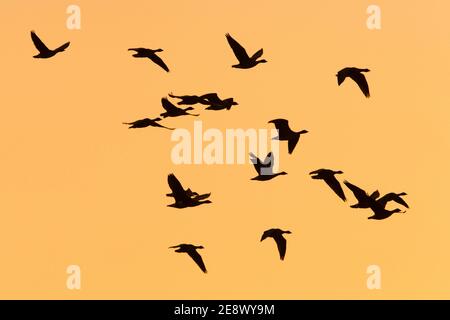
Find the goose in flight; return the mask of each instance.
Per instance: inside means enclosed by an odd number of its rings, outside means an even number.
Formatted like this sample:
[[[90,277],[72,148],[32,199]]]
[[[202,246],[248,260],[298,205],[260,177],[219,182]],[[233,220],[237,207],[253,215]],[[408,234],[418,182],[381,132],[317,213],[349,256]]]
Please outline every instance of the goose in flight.
[[[186,95],[178,96],[171,93],[169,93],[169,97],[178,99],[181,100],[176,103],[179,105],[192,105],[204,102],[206,105],[208,102],[203,100],[202,97],[201,97],[197,95]]]
[[[380,198],[380,194],[378,190],[374,192],[370,195],[362,189],[352,184],[345,180],[344,183],[353,193],[358,201],[358,203],[350,206],[353,208],[369,208],[374,199],[382,209],[386,207],[387,203],[393,201],[407,208],[409,208],[408,204],[401,198],[407,194],[403,192],[401,193],[394,193],[392,192],[385,195]]]
[[[195,207],[201,205],[201,204],[212,203],[210,200],[203,200],[209,197],[210,193],[208,194],[198,195],[197,193],[193,193],[190,189],[185,190],[179,181],[174,174],[168,174],[168,183],[172,193],[167,194],[167,196],[174,197],[175,203],[168,205],[169,207],[180,208],[178,209],[189,207]]]
[[[129,125],[129,129],[140,128],[144,128],[150,126],[163,128],[171,130],[174,130],[174,128],[169,128],[159,124],[159,123],[156,122],[162,120],[162,119],[158,117],[159,118],[151,119],[147,118],[128,123],[125,122],[122,124]]]
[[[258,174],[259,175],[255,177],[250,180],[265,181],[270,180],[280,175],[286,175],[287,173],[285,172],[273,173],[274,157],[272,153],[273,152],[269,152],[263,162],[257,157],[252,153],[250,153],[250,158],[254,166],[254,167]]]
[[[278,251],[279,251],[279,255],[281,260],[284,260],[286,252],[287,242],[285,238],[284,239],[283,234],[291,234],[291,232],[289,231],[284,231],[280,229],[269,229],[264,232],[261,238],[261,242],[267,238],[270,237],[274,239],[277,245]]]
[[[189,188],[185,190],[186,195],[191,198],[195,201],[203,200],[209,198],[209,197],[211,194],[212,193],[201,194],[201,195],[196,192],[194,192]],[[165,195],[168,197],[174,197],[174,195],[173,193],[169,193]]]
[[[292,131],[289,126],[288,120],[284,119],[275,119],[268,122],[269,123],[273,123],[278,131],[278,137],[272,138],[283,141],[288,141],[288,150],[289,154],[292,154],[299,140],[301,134],[304,134],[309,132],[306,130],[302,130],[298,132]]]
[[[195,109],[192,107],[188,107],[184,109],[179,108],[177,107],[173,104],[166,98],[161,98],[161,103],[166,112],[160,114],[163,118],[170,117],[174,117],[186,115],[195,116],[200,116],[197,114],[191,114],[186,111],[193,110]]]
[[[404,213],[407,211],[402,211],[401,209],[397,208],[393,210],[388,210],[381,205],[381,204],[376,201],[372,201],[369,206],[371,210],[372,210],[374,214],[367,219],[383,220],[387,218],[388,218],[395,213]]]
[[[247,53],[244,47],[241,46],[236,40],[232,38],[230,34],[226,33],[226,38],[235,55],[239,62],[239,64],[233,65],[234,68],[247,69],[254,67],[260,63],[264,63],[268,62],[264,59],[258,60],[263,54],[263,49],[258,50],[254,55],[250,57]]]
[[[169,247],[169,249],[178,249],[174,251],[180,253],[187,253],[194,261],[200,268],[204,273],[207,273],[207,270],[201,256],[197,251],[197,249],[204,249],[204,247],[202,246],[197,246],[190,244],[180,244],[178,245]]]
[[[155,53],[164,51],[162,49],[158,49],[154,50],[145,48],[131,48],[127,50],[130,51],[134,51],[137,53],[133,54],[133,57],[138,58],[148,58],[167,72],[169,72],[169,68],[168,67],[162,59]]]
[[[347,77],[350,77],[359,87],[365,96],[368,98],[370,97],[370,93],[368,84],[363,72],[368,72],[371,70],[367,69],[362,69],[351,67],[349,68],[345,68],[341,70],[337,73],[338,85],[340,86],[344,81]]]
[[[386,203],[375,200],[379,197],[379,193],[380,192],[376,191],[370,195],[365,191],[345,180],[344,183],[354,194],[359,203],[351,206],[353,208],[370,208],[374,214],[367,219],[383,220],[390,217],[392,214],[401,212],[402,214],[406,212],[397,208],[393,210],[387,210],[385,207]]]
[[[312,179],[317,179],[324,180],[331,189],[344,201],[346,201],[346,197],[344,192],[340,183],[336,178],[335,175],[338,174],[343,174],[343,172],[339,170],[340,171],[335,171],[328,169],[321,169],[310,172],[310,174]]]
[[[402,197],[407,195],[405,192],[397,193],[392,192],[385,195],[378,199],[377,200],[377,201],[383,208],[386,207],[387,203],[391,201],[393,201],[407,208],[409,208],[409,206]]]
[[[31,37],[34,44],[36,48],[39,52],[40,53],[32,57],[37,58],[41,58],[43,59],[52,57],[58,53],[61,52],[65,51],[65,49],[69,47],[70,43],[71,42],[68,42],[57,48],[53,50],[49,49],[42,41],[37,35],[34,31],[31,31]]]
[[[233,100],[235,99],[231,98],[228,98],[223,100],[219,98],[217,94],[215,93],[209,93],[211,94],[207,94],[200,96],[202,102],[200,103],[210,105],[205,109],[208,110],[224,110],[222,109],[230,110],[232,106],[237,105],[239,104]]]

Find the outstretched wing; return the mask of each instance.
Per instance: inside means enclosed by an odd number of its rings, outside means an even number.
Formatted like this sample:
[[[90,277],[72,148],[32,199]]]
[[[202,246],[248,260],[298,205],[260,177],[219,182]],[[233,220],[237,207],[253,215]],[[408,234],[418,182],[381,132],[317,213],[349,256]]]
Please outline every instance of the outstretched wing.
[[[348,182],[349,181],[344,181],[344,183],[353,193],[355,197],[358,201],[366,201],[369,197],[366,192],[362,189]]]
[[[361,90],[366,97],[369,98],[370,96],[369,87],[366,79],[364,75],[365,74],[363,74],[359,72],[354,72],[350,74],[350,78],[354,80],[358,85]]]
[[[202,258],[200,254],[195,250],[190,250],[189,252],[188,250],[188,255],[192,258],[204,273],[207,273],[207,270],[204,263]]]
[[[41,40],[36,34],[34,31],[31,31],[31,37],[34,44],[38,51],[42,52],[49,51],[50,51],[48,48]]]
[[[261,49],[257,51],[251,58],[251,59],[256,60],[262,56],[263,54],[263,49]]]
[[[184,201],[189,200],[183,187],[179,181],[175,176],[174,174],[169,174],[168,177],[168,182],[169,186],[172,191],[172,194],[175,199],[175,201]]]
[[[279,131],[279,135],[286,135],[290,133],[291,133],[291,129],[290,129],[288,120],[284,119],[275,119],[270,121],[267,123],[272,123],[274,124],[276,129]]]
[[[171,112],[176,112],[180,109],[174,105],[166,98],[162,98],[161,101],[161,103],[163,107],[166,111],[170,113]]]
[[[344,201],[346,201],[346,197],[341,185],[337,179],[333,176],[330,177],[324,180],[330,188]]]
[[[236,40],[232,38],[230,34],[227,33],[226,36],[227,40],[235,55],[237,59],[241,62],[245,62],[250,59],[244,47],[241,46]]]
[[[256,171],[257,171],[258,175],[260,175],[261,168],[262,164],[259,158],[257,157],[252,153],[250,153],[250,159],[253,164]]]
[[[223,101],[218,97],[217,93],[207,93],[209,94],[205,94],[201,96],[200,97],[201,103],[204,104],[206,104],[201,101],[204,101],[208,103],[209,104],[221,104]]]
[[[280,234],[275,236],[274,239],[277,245],[281,261],[282,259],[283,261],[286,253],[287,242],[285,238]]]
[[[169,68],[168,67],[160,57],[155,54],[153,54],[148,57],[152,60],[152,61],[163,69],[167,72],[169,72]]]
[[[394,193],[388,193],[377,201],[381,206],[385,207],[388,202],[393,201],[407,208],[409,208],[408,204],[398,195]]]

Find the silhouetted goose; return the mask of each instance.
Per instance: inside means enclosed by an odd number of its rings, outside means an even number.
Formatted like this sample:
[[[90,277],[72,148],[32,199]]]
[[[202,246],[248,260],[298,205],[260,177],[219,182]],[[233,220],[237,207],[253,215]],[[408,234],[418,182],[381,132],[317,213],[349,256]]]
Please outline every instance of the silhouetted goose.
[[[372,201],[369,206],[372,211],[373,211],[374,215],[367,218],[369,219],[382,220],[390,217],[392,214],[397,213],[405,213],[405,211],[403,211],[398,208],[397,208],[393,210],[388,210],[379,203],[376,201]]]
[[[365,96],[368,98],[370,97],[370,93],[368,84],[366,79],[362,72],[368,72],[371,70],[367,69],[362,69],[351,67],[349,68],[345,68],[341,70],[337,73],[338,85],[340,86],[344,81],[347,77],[349,77],[356,82],[359,87]]]
[[[255,53],[252,57],[249,57],[244,47],[241,46],[236,40],[232,38],[230,34],[227,33],[226,36],[227,40],[235,55],[239,62],[238,64],[231,66],[235,68],[247,69],[251,68],[261,63],[265,63],[268,62],[264,59],[258,60],[263,54],[263,49],[261,49]]]
[[[278,248],[279,254],[281,260],[284,260],[285,255],[286,251],[287,243],[286,239],[283,236],[283,234],[291,234],[291,232],[289,231],[284,231],[280,229],[269,229],[264,232],[261,238],[261,242],[265,239],[269,237],[273,238],[274,239],[276,243]]]
[[[235,99],[231,98],[228,98],[223,100],[219,98],[217,94],[215,93],[209,93],[211,94],[206,94],[201,96],[202,102],[200,103],[210,105],[205,109],[208,110],[224,110],[222,109],[230,110],[233,105],[237,105],[239,104],[233,100]]]
[[[53,50],[49,49],[41,40],[36,34],[34,31],[31,31],[31,37],[34,44],[36,48],[39,52],[40,53],[32,57],[37,58],[48,58],[52,57],[58,53],[61,52],[65,51],[65,49],[69,47],[70,43],[71,42],[68,42],[57,48]]]
[[[185,190],[187,196],[193,199],[194,200],[201,200],[209,198],[209,196],[212,194],[210,193],[203,194],[201,195],[196,192],[194,192],[189,188]],[[174,197],[174,195],[173,193],[169,193],[165,195],[169,197]]]
[[[129,129],[140,128],[144,128],[150,126],[163,128],[171,130],[174,130],[174,128],[169,128],[159,124],[159,123],[156,122],[162,120],[161,118],[157,118],[153,119],[146,118],[144,119],[138,120],[133,122],[127,123],[124,122],[123,124],[131,126],[129,128]]]
[[[270,180],[280,175],[286,175],[287,173],[285,172],[273,173],[274,156],[273,156],[272,152],[269,152],[263,162],[252,153],[250,153],[250,158],[254,166],[254,167],[258,174],[259,175],[255,177],[250,180],[265,181]]]
[[[407,208],[409,208],[408,204],[402,199],[402,196],[408,195],[404,192],[400,193],[395,193],[391,192],[378,199],[377,200],[377,201],[383,208],[386,207],[386,206],[388,202],[393,201]]]
[[[162,49],[158,49],[154,50],[145,48],[131,48],[127,50],[130,51],[134,51],[137,53],[133,54],[133,57],[140,58],[147,58],[151,60],[167,72],[169,72],[169,68],[168,67],[160,57],[155,53],[164,51]]]
[[[288,141],[288,148],[289,154],[292,154],[299,140],[301,134],[304,134],[309,132],[306,130],[302,130],[298,132],[295,132],[290,129],[288,122],[288,120],[284,119],[275,119],[268,122],[269,123],[273,123],[278,131],[278,137],[273,138],[273,139],[277,139],[283,141]]]
[[[338,180],[336,179],[335,175],[338,174],[343,174],[343,172],[339,170],[340,171],[335,171],[328,169],[321,169],[314,171],[310,172],[311,178],[314,179],[319,179],[324,180],[331,189],[344,201],[346,201],[345,193],[344,192]]]
[[[205,265],[201,256],[197,251],[197,249],[204,249],[204,247],[202,246],[197,246],[190,244],[180,244],[178,245],[169,247],[170,249],[174,248],[178,249],[174,251],[180,253],[187,253],[194,261],[200,268],[204,273],[208,273],[207,272]]]
[[[169,205],[167,206],[181,209],[182,208],[199,206],[199,205],[212,202],[210,200],[200,201],[210,196],[210,194],[205,194],[200,196],[194,196],[192,192],[188,189],[189,191],[185,190],[179,181],[174,174],[168,174],[168,183],[172,193],[167,195],[175,198],[175,203]]]
[[[192,105],[204,102],[208,103],[206,102],[208,101],[203,101],[201,97],[197,95],[184,95],[180,96],[174,95],[171,93],[168,95],[172,98],[180,99],[177,104],[180,105]]]
[[[161,103],[166,112],[160,114],[163,118],[170,117],[174,117],[186,115],[195,116],[200,116],[197,114],[191,114],[186,111],[193,110],[195,109],[191,107],[189,107],[182,109],[177,107],[173,104],[166,98],[161,98]]]
[[[345,180],[344,179],[344,184],[351,190],[358,202],[358,203],[355,204],[350,206],[352,208],[369,208],[372,202],[376,200],[379,196],[380,195],[378,191],[376,191],[370,195],[364,190],[356,186]]]

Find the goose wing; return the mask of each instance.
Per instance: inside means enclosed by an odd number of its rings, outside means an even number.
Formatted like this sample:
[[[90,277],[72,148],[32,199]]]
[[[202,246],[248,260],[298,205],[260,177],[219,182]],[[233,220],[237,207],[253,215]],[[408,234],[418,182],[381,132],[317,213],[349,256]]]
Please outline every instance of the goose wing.
[[[395,193],[388,193],[382,197],[376,202],[378,202],[383,206],[385,207],[387,203],[388,202],[393,201],[407,208],[409,208],[408,204],[398,195]]]
[[[190,257],[191,257],[204,273],[207,273],[207,270],[204,263],[202,258],[200,254],[194,249],[195,250],[190,250],[187,252]]]
[[[286,253],[287,242],[285,238],[280,234],[278,234],[274,236],[274,239],[277,245],[281,261],[282,259],[283,261]]]
[[[223,101],[218,97],[217,93],[207,93],[209,94],[205,94],[200,97],[200,100],[205,100],[210,104],[221,104]]]
[[[186,195],[186,192],[181,184],[174,174],[169,174],[168,177],[168,182],[169,186],[172,191],[172,194],[175,199],[175,201],[187,201],[185,200],[190,198]]]
[[[279,133],[279,135],[287,135],[293,132],[292,131],[291,129],[290,129],[288,120],[284,119],[275,119],[268,122],[269,123],[273,123],[278,131]]]
[[[346,201],[346,197],[344,192],[340,183],[335,177],[336,176],[331,176],[331,177],[324,179],[324,180],[331,189],[344,201]]]
[[[38,51],[42,52],[49,51],[50,51],[48,48],[37,35],[34,31],[31,31],[31,37],[34,44]]]
[[[167,112],[172,113],[177,112],[181,109],[172,104],[167,98],[162,98],[161,101],[161,103],[163,107]]]
[[[235,55],[237,59],[241,62],[245,62],[249,60],[250,58],[247,53],[244,47],[241,46],[236,40],[232,38],[230,34],[227,33],[226,36],[227,40]]]
[[[366,79],[364,75],[360,72],[354,72],[349,75],[351,79],[355,81],[365,96],[368,98],[370,97],[369,87]]]
[[[366,202],[369,197],[366,192],[362,189],[354,185],[347,181],[344,181],[344,183],[352,192],[357,200],[361,202]]]
[[[167,72],[169,72],[169,68],[168,67],[165,63],[159,56],[154,53],[151,55],[149,55],[149,59],[150,59],[156,64],[166,71]]]
[[[262,56],[263,54],[263,49],[261,49],[257,51],[251,58],[251,59],[256,60]]]

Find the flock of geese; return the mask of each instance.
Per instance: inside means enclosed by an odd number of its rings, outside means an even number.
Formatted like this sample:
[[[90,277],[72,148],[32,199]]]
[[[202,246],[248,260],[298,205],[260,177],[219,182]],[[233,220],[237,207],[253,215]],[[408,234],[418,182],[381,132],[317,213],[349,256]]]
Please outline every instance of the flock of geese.
[[[229,110],[238,103],[232,98],[220,99],[217,93],[209,93],[201,95],[175,95],[171,92],[168,97],[178,100],[176,105],[166,97],[161,98],[161,104],[164,111],[158,117],[142,119],[125,123],[131,129],[143,128],[151,126],[171,130],[175,130],[159,123],[163,118],[185,116],[200,116],[189,112],[194,110],[193,105],[200,104],[206,106],[205,110]],[[343,184],[351,191],[358,202],[349,207],[356,209],[370,209],[373,213],[368,219],[382,220],[388,218],[395,213],[406,212],[398,208],[391,210],[386,208],[388,203],[394,202],[408,209],[408,205],[403,198],[407,193],[397,193],[391,192],[381,196],[378,190],[369,193],[344,179]],[[211,193],[198,194],[189,188],[185,189],[174,174],[168,174],[168,185],[172,192],[165,195],[174,199],[174,203],[167,205],[179,209],[212,203],[209,199]],[[230,34],[226,34],[226,39],[239,63],[231,66],[240,69],[250,69],[268,61],[261,58],[263,54],[263,48],[250,56],[242,45],[237,42]],[[301,135],[308,133],[308,130],[294,131],[289,127],[288,119],[275,119],[268,122],[274,125],[278,132],[278,140],[288,142],[288,154],[292,154],[297,145]],[[273,172],[274,157],[272,152],[269,152],[263,161],[250,152],[250,158],[258,175],[250,180],[267,181],[281,175],[286,175],[286,172]],[[309,173],[312,179],[324,181],[341,200],[348,201],[345,193],[336,175],[344,174],[341,170],[319,169]],[[349,67],[341,70],[336,74],[339,87],[348,78],[352,79],[358,86],[366,98],[370,97],[369,85],[364,74],[371,70]],[[35,32],[31,30],[31,37],[34,44],[39,53],[33,58],[48,59],[64,51],[69,47],[70,41],[54,49],[49,49],[42,41]],[[170,69],[158,54],[164,50],[160,49],[140,48],[127,49],[134,52],[133,57],[138,58],[147,58],[168,73]],[[283,235],[292,232],[274,228],[262,232],[261,242],[267,238],[273,238],[277,246],[280,259],[284,260],[286,252],[287,242]],[[179,253],[187,253],[204,273],[208,272],[201,256],[197,250],[205,247],[189,244],[181,244],[169,247]]]

